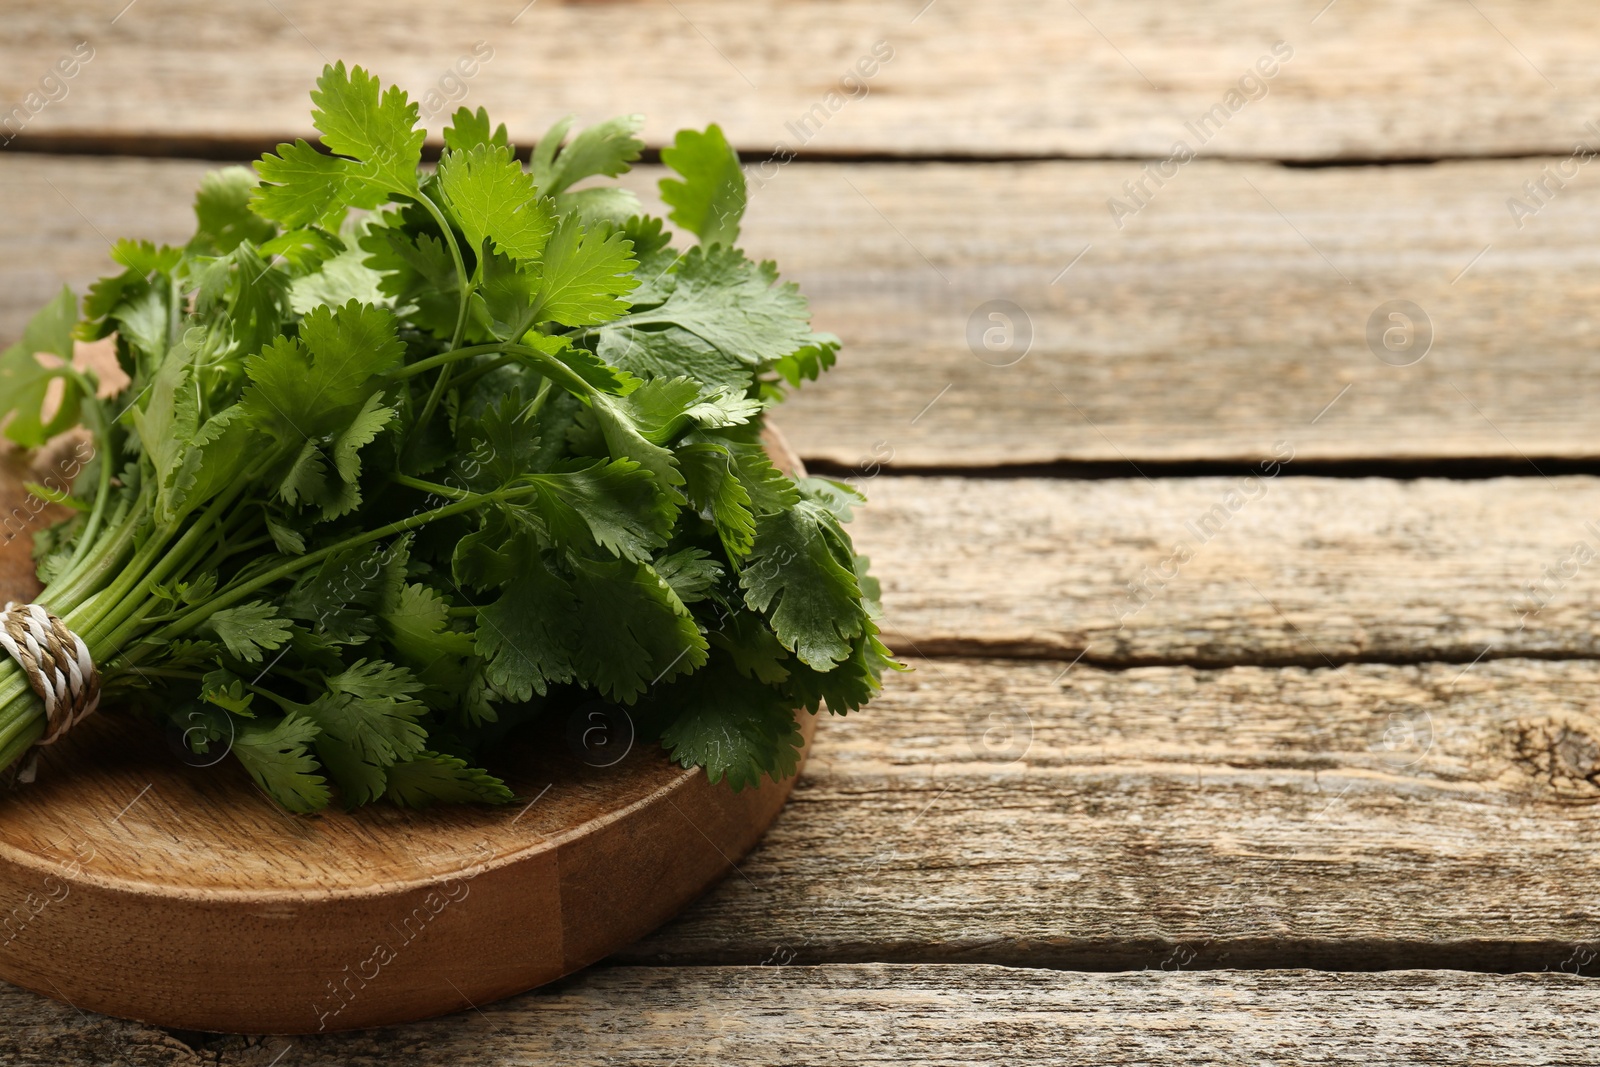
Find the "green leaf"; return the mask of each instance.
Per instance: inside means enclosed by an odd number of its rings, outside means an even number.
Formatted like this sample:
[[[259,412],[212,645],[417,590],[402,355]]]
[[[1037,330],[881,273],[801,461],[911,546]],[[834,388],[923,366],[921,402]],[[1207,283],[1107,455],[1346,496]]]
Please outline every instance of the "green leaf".
[[[568,682],[574,677],[575,669],[568,639],[578,607],[570,586],[534,553],[525,553],[517,576],[506,585],[500,599],[478,611],[477,652],[487,660],[487,678],[496,691],[513,700],[526,701],[536,693],[544,696],[550,685]]]
[[[349,169],[349,182],[402,195],[416,196],[418,189],[417,172],[426,131],[417,128],[419,109],[400,88],[392,86],[381,94],[378,80],[360,67],[352,67],[347,74],[343,61],[325,67],[310,98],[316,106],[311,118],[330,151],[357,161],[362,166]]]
[[[552,321],[568,326],[599,325],[626,312],[629,304],[620,298],[637,287],[637,279],[631,274],[634,264],[628,240],[618,232],[607,235],[586,232],[574,216],[561,218],[544,249],[541,261],[532,269],[534,298],[531,315],[534,322]]]
[[[393,418],[393,412],[377,404],[376,398],[386,384],[385,374],[399,366],[405,348],[398,339],[393,316],[385,310],[353,301],[338,309],[316,307],[300,324],[298,340],[282,336],[244,364],[251,383],[238,404],[250,424],[274,439],[293,458],[280,474],[281,495],[290,503],[322,503],[329,518],[348,510],[355,466],[354,454]],[[334,487],[325,476],[325,452],[333,456],[343,484]]]
[[[618,226],[643,212],[643,207],[637,196],[630,190],[614,187],[600,186],[561,193],[554,197],[555,210],[560,215],[574,214],[589,227],[602,222]]]
[[[254,164],[261,183],[252,202],[252,211],[289,229],[313,227],[336,230],[349,207],[373,209],[389,199],[384,190],[353,180],[351,161],[319,152],[302,138],[292,143],[282,143]]]
[[[869,622],[863,605],[849,541],[833,512],[809,500],[802,500],[791,509],[757,518],[754,547],[740,574],[749,607],[765,614],[782,643],[806,665],[825,672],[852,654],[854,640],[863,634]]]
[[[265,657],[265,653],[279,649],[290,639],[290,623],[278,616],[277,609],[266,603],[257,601],[213,612],[207,621],[206,628],[224,644],[230,654],[246,663],[261,663]]]
[[[448,604],[438,592],[427,585],[413,583],[405,586],[392,604],[385,604],[380,611],[391,644],[401,659],[417,667],[423,681],[429,681],[429,670],[442,660],[463,658],[474,653],[472,636],[449,628]]]
[[[625,321],[632,325],[675,325],[694,334],[729,357],[754,365],[776,360],[796,352],[811,336],[807,303],[792,283],[777,284],[776,267],[768,261],[758,265],[746,259],[738,250],[717,245],[709,248],[696,247],[684,255],[673,275],[676,280],[670,294],[659,307],[630,314]]]
[[[737,241],[740,221],[747,205],[746,181],[737,154],[729,145],[720,127],[713,123],[703,132],[679,130],[673,145],[662,150],[661,161],[680,174],[683,180],[664,178],[659,183],[662,200],[674,209],[669,216],[671,221],[695,233],[704,245],[719,244],[731,246]]]
[[[296,314],[305,315],[319,305],[341,306],[353,300],[359,303],[376,305],[384,302],[383,275],[366,264],[367,254],[358,248],[351,248],[320,261],[317,269],[293,280],[289,289],[289,305]]]
[[[604,329],[596,353],[609,364],[645,378],[689,377],[711,388],[743,393],[751,383],[751,369],[744,361],[727,355],[689,331],[676,326],[641,326],[624,325]]]
[[[258,250],[262,255],[273,258],[282,257],[297,271],[315,273],[323,263],[344,251],[343,243],[331,234],[320,229],[302,228],[287,231],[261,244]]]
[[[65,376],[60,367],[45,367],[35,354],[51,354],[68,363],[73,358],[73,329],[77,315],[77,300],[69,288],[63,287],[62,291],[30,320],[20,341],[0,354],[0,419],[7,437],[25,447],[35,447],[75,424],[78,418],[81,394],[75,382]],[[62,380],[61,402],[47,422],[43,416],[49,397],[51,382]]]
[[[355,758],[381,768],[409,758],[423,751],[428,731],[415,719],[426,709],[417,701],[352,696],[347,693],[328,693],[304,708],[303,713],[320,727],[323,734],[347,746]]]
[[[363,658],[344,671],[326,678],[326,684],[331,692],[372,699],[408,697],[418,693],[424,688],[407,668],[377,660],[369,662]]]
[[[262,720],[237,725],[232,751],[258,785],[290,812],[309,813],[327,807],[330,797],[325,778],[314,773],[317,765],[305,747],[318,735],[318,727],[308,719],[291,714],[275,722]]]
[[[504,782],[482,770],[473,768],[458,757],[429,752],[415,759],[389,768],[386,798],[401,806],[420,809],[439,803],[474,803],[505,804],[516,798]]]
[[[630,705],[650,687],[694,670],[705,664],[708,647],[687,608],[672,589],[650,566],[623,560],[607,562],[575,560],[573,588],[583,609],[577,616],[575,659],[580,679],[588,682],[607,698]]]
[[[663,731],[662,740],[676,761],[686,767],[703,766],[710,783],[725,780],[735,791],[758,786],[765,775],[777,781],[795,774],[804,740],[792,709],[775,699],[775,690],[732,671],[721,670],[697,676],[686,689],[678,717]]]
[[[543,195],[555,196],[585,178],[602,175],[615,177],[630,169],[630,164],[639,158],[644,144],[637,135],[643,124],[643,115],[629,115],[616,118],[588,127],[575,137],[557,154],[556,149],[575,117],[569,116],[559,121],[538,142],[533,159],[534,175],[538,188]]]
[[[630,460],[615,460],[568,472],[531,475],[524,479],[538,491],[537,505],[556,544],[570,549],[597,545],[616,556],[636,562],[648,562],[653,550],[665,545],[672,528],[673,511],[655,490],[652,474]]]
[[[665,556],[655,562],[656,571],[672,588],[684,604],[693,604],[705,599],[708,592],[723,576],[723,567],[705,550],[697,548],[686,548]]]
[[[250,204],[258,183],[256,175],[245,167],[228,167],[203,175],[194,206],[198,229],[187,245],[188,251],[212,255],[226,254],[246,240],[258,246],[273,238],[275,230],[271,223],[251,210]],[[171,270],[175,262],[165,268]]]
[[[532,179],[506,147],[496,144],[480,144],[464,151],[446,151],[439,163],[439,187],[451,215],[461,227],[473,251],[481,249],[488,238],[499,253],[530,262],[540,257],[556,223],[549,201],[538,196]]]
[[[485,109],[481,106],[474,112],[463,106],[456,111],[449,126],[442,132],[446,148],[458,152],[464,152],[478,146],[491,145],[511,149],[506,127],[503,123],[491,129],[490,120]]]

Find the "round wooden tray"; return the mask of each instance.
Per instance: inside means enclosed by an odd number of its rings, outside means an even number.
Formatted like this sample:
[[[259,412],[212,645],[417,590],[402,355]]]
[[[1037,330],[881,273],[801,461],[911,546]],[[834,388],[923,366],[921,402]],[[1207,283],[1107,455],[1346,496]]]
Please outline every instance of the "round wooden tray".
[[[35,783],[0,793],[0,978],[85,1009],[176,1028],[245,1033],[305,1033],[391,1024],[462,1010],[540,985],[588,965],[656,928],[721,879],[760,837],[785,802],[793,780],[738,793],[670,763],[658,745],[641,741],[611,767],[591,766],[568,745],[562,726],[519,740],[497,765],[517,767],[507,780],[523,800],[507,808],[451,806],[418,813],[383,806],[294,818],[272,804],[230,759],[205,769],[186,765],[150,725],[106,709],[43,754]],[[35,590],[21,537],[0,550],[0,600],[25,597]],[[779,466],[799,470],[799,464],[775,436],[768,446]],[[15,470],[0,477],[0,497],[18,495]],[[808,746],[815,718],[800,714]]]

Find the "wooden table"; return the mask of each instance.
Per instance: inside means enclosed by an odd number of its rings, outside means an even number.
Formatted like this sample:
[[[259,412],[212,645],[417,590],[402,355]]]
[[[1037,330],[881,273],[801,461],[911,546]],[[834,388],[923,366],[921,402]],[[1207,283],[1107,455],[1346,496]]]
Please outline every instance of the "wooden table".
[[[18,105],[80,40],[94,52],[0,151],[0,336],[65,281],[80,288],[105,268],[107,237],[183,238],[203,160],[244,159],[309,128],[306,91],[326,58],[360,62],[408,88],[486,105],[525,145],[557,115],[648,111],[650,143],[716,119],[752,160],[785,145],[799,158],[763,171],[746,227],[752,252],[777,258],[848,346],[839,370],[782,412],[787,435],[813,467],[857,480],[872,496],[856,534],[883,579],[891,643],[916,666],[862,715],[825,722],[789,808],[759,849],[688,914],[610,962],[552,988],[413,1027],[297,1040],[169,1034],[3,989],[0,1063],[257,1064],[1336,1063],[1595,1063],[1600,786],[1600,392],[1581,370],[1600,333],[1600,174],[1574,145],[1600,145],[1600,7],[1577,0],[1223,0],[1188,6],[1145,0],[675,0],[609,4],[138,0],[12,1],[0,26],[0,104]],[[989,301],[1013,303],[1011,348],[983,348]],[[874,74],[840,81],[876,49]],[[659,168],[632,175],[648,194]]]

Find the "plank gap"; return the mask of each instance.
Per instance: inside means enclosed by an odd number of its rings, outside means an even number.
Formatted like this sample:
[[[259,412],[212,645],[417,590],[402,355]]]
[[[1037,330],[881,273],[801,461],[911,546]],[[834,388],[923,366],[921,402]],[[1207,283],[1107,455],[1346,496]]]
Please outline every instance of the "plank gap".
[[[249,163],[280,145],[307,136],[302,132],[239,138],[223,134],[143,133],[34,133],[18,136],[4,147],[11,154],[137,158]],[[996,151],[946,152],[811,148],[792,149],[783,153],[746,146],[739,150],[746,163],[805,163],[851,165],[903,164],[1134,163],[1163,163],[1169,158],[1169,153],[1039,152]],[[1342,154],[1311,158],[1250,154],[1196,154],[1193,160],[1213,163],[1277,166],[1293,170],[1306,170],[1415,167],[1458,163],[1561,160],[1565,153],[1513,150],[1422,155]],[[423,160],[436,163],[444,146],[442,140],[431,138],[423,146]],[[646,144],[638,164],[659,165],[662,144]],[[531,156],[532,144],[517,146],[516,155],[526,163]]]
[[[1315,458],[1295,459],[1296,474],[1284,477],[1352,479],[1380,478],[1398,481],[1433,479],[1460,481],[1575,475],[1600,476],[1600,457],[1518,455],[1463,457],[1369,457],[1353,459]],[[1088,461],[1070,460],[973,465],[882,463],[877,473],[893,477],[959,477],[994,480],[1041,478],[1090,481],[1140,478],[1247,477],[1261,473],[1262,464],[1272,462],[1269,456],[1183,460],[1134,458],[1121,461]],[[810,474],[843,478],[862,476],[861,469],[822,456],[802,457]]]

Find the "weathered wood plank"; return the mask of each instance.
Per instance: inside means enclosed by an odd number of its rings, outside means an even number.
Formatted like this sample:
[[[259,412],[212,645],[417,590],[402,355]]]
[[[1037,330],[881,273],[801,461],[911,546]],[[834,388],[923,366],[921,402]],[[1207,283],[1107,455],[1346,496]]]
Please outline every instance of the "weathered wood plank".
[[[1307,1063],[1406,1065],[1468,1064],[1527,1065],[1591,1063],[1595,1047],[1590,1015],[1600,1004],[1600,987],[1567,975],[1486,976],[1445,973],[1323,974],[1301,972],[1096,975],[986,967],[799,967],[598,970],[561,987],[435,1022],[374,1032],[266,1042],[243,1047],[236,1039],[207,1043],[225,1067],[268,1067],[277,1054],[298,1067],[443,1067],[465,1062],[491,1067],[515,1064],[631,1064],[670,1067],[675,1064],[988,1064],[1219,1065]]]
[[[0,1063],[57,1067],[218,1063],[226,1067],[361,1067],[541,1064],[820,1063],[904,1063],[953,1064],[1090,1062],[1113,1065],[1282,1063],[1316,1061],[1393,1065],[1582,1063],[1594,1055],[1589,1015],[1600,1005],[1600,992],[1591,981],[1563,974],[1490,975],[1412,971],[1338,975],[1303,971],[1089,974],[986,966],[831,965],[818,967],[598,968],[555,987],[439,1020],[383,1030],[300,1038],[191,1037],[196,1051],[171,1038],[102,1017],[79,1020],[68,1007],[0,986],[0,1011],[23,1024],[0,1031]]]
[[[1121,665],[1145,663],[1337,665],[1348,661],[1469,661],[1509,656],[1596,656],[1600,642],[1600,480],[1585,476],[1472,481],[1296,478],[1290,463],[1278,478],[1080,480],[880,477],[864,483],[871,500],[852,526],[858,549],[871,557],[884,586],[885,629],[901,651],[914,654],[1087,655],[1088,662]]]
[[[1348,666],[1339,670],[1144,668],[1111,673],[1057,662],[931,660],[895,680],[863,715],[822,723],[810,761],[785,813],[738,871],[682,917],[620,956],[635,963],[961,961],[1103,969],[1314,966],[1331,969],[1434,967],[1494,970],[1590,969],[1600,947],[1593,896],[1600,773],[1600,721],[1591,713],[1600,675],[1597,662],[1502,661],[1475,665]]]
[[[526,141],[569,110],[595,116],[648,110],[650,140],[659,144],[680,126],[721,122],[743,148],[769,150],[781,144],[829,152],[1015,153],[1166,157],[1179,137],[1211,154],[1273,158],[1397,158],[1571,151],[1600,86],[1591,60],[1600,37],[1600,13],[1580,0],[1528,5],[1346,0],[1324,9],[1295,0],[1228,0],[1193,9],[1155,2],[1033,3],[1015,0],[974,5],[907,0],[624,3],[539,2],[480,5],[292,0],[228,9],[193,0],[76,0],[10,11],[0,61],[0,101],[23,106],[55,63],[86,39],[94,58],[25,124],[22,135],[138,146],[172,138],[254,143],[310,131],[307,91],[326,60],[362,62],[417,94],[484,104]],[[861,83],[843,80],[879,41],[893,58]],[[1265,58],[1271,80],[1241,81]],[[1187,128],[1217,108],[1203,139]]]
[[[1545,164],[1520,160],[1418,167],[1294,170],[1241,164],[1192,164],[1119,232],[1112,226],[1104,202],[1139,172],[1136,164],[790,166],[754,195],[746,237],[753,254],[775,258],[811,295],[818,325],[848,342],[839,367],[784,409],[784,427],[803,455],[848,467],[1074,462],[1251,461],[1287,440],[1301,461],[1486,458],[1523,466],[1525,457],[1595,457],[1600,396],[1586,365],[1599,330],[1600,188],[1572,185],[1519,232],[1503,202]],[[64,280],[80,288],[106,269],[106,239],[129,234],[176,242],[192,231],[188,204],[201,164],[0,156],[0,185],[10,209],[0,221],[0,335],[10,336]],[[1393,367],[1374,356],[1365,334],[1375,308],[1401,298],[1424,307],[1435,335],[1432,351],[1415,366]],[[992,299],[1013,300],[1032,321],[1032,350],[1013,366],[994,366],[973,354],[966,331],[976,308]],[[648,194],[661,169],[644,167],[629,180]]]
[[[6,1022],[0,1029],[0,1065],[7,1067],[100,1067],[189,1067],[200,1062],[191,1048],[167,1033],[137,1024],[79,1011],[70,1006],[0,982],[0,1015]]]

